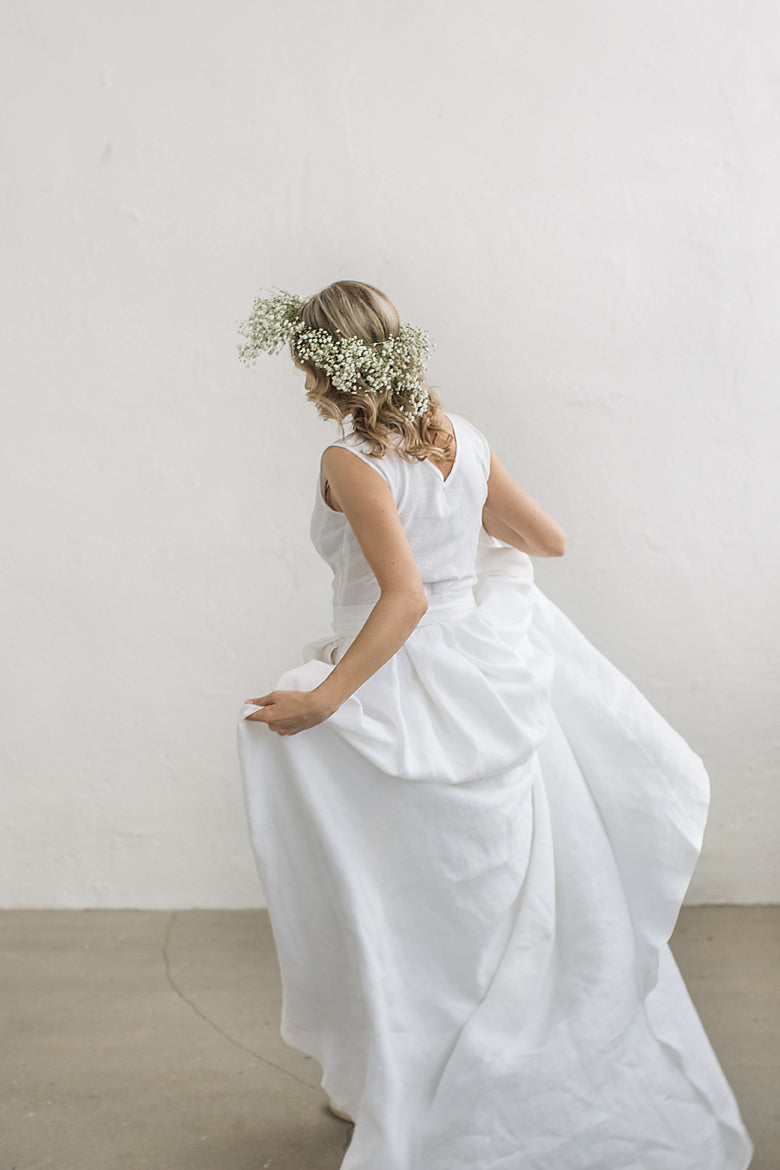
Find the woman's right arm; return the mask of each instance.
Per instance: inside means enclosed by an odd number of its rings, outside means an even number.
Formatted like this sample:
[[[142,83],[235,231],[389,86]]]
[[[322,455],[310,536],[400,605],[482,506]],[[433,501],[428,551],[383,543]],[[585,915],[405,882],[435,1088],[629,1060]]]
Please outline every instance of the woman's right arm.
[[[563,529],[509,474],[491,449],[491,457],[487,499],[483,508],[483,526],[488,534],[533,556],[561,556],[565,553],[566,535]]]

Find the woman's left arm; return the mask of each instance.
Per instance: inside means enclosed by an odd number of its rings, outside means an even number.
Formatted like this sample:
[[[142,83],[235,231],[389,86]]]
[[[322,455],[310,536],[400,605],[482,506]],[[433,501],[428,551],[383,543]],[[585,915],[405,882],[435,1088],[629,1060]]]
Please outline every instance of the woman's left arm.
[[[390,488],[382,476],[351,451],[342,447],[328,447],[323,455],[322,468],[330,488],[330,498],[345,515],[379,584],[381,595],[352,644],[324,681],[312,691],[276,691],[248,701],[263,708],[245,718],[266,723],[270,729],[283,735],[294,734],[322,722],[335,712],[347,698],[397,652],[417,625],[427,606],[427,600],[416,562],[402,526]]]

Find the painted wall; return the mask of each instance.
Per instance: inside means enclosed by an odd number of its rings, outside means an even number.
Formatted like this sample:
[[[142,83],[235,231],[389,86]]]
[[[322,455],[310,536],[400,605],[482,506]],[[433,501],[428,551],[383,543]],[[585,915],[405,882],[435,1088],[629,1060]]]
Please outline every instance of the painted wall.
[[[242,698],[268,690],[308,640],[329,631],[329,575],[307,540],[317,455],[333,433],[303,398],[302,377],[283,354],[248,370],[237,361],[237,327],[259,289],[278,285],[307,295],[338,278],[362,279],[386,289],[406,320],[431,330],[438,346],[429,370],[447,405],[478,423],[513,473],[567,529],[565,558],[536,562],[538,583],[704,756],[714,785],[711,819],[690,902],[777,900],[778,617],[777,452],[780,276],[780,11],[774,3],[491,0],[478,5],[440,0],[139,5],[33,0],[3,6],[2,263],[4,560],[1,897],[4,906],[241,907],[263,902],[246,829],[234,738]]]

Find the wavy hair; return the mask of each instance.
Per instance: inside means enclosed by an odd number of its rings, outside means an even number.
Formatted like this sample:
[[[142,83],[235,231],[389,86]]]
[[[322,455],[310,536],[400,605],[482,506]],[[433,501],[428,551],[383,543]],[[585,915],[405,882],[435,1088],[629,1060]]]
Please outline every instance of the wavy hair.
[[[333,419],[338,422],[342,438],[345,433],[344,419],[351,414],[354,432],[369,444],[371,454],[380,458],[391,448],[408,460],[452,455],[453,438],[442,424],[443,412],[438,394],[421,375],[421,381],[429,393],[429,407],[422,416],[411,418],[400,409],[397,390],[390,384],[379,393],[370,389],[359,379],[356,393],[348,393],[335,388],[329,375],[298,355],[293,337],[289,345],[295,365],[311,374],[315,386],[305,393],[323,419]],[[373,286],[362,282],[343,280],[334,282],[305,302],[298,315],[308,327],[323,329],[333,334],[358,337],[368,343],[383,341],[398,334],[401,324],[397,309],[385,294]],[[439,434],[446,438],[443,447],[432,442]]]

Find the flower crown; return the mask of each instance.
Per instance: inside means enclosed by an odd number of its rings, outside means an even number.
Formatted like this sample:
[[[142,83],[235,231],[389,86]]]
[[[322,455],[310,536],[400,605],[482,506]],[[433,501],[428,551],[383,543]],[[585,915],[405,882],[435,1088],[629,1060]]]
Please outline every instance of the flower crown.
[[[423,415],[428,408],[429,394],[422,380],[430,350],[436,347],[425,331],[406,324],[401,326],[398,334],[382,341],[369,343],[359,338],[308,326],[299,316],[299,310],[309,299],[278,289],[272,296],[255,298],[249,318],[239,324],[239,333],[249,340],[238,346],[239,358],[247,365],[252,363],[259,352],[277,353],[285,343],[293,342],[296,356],[329,375],[335,389],[354,394],[366,391],[378,393],[390,386],[399,409],[411,418]]]

